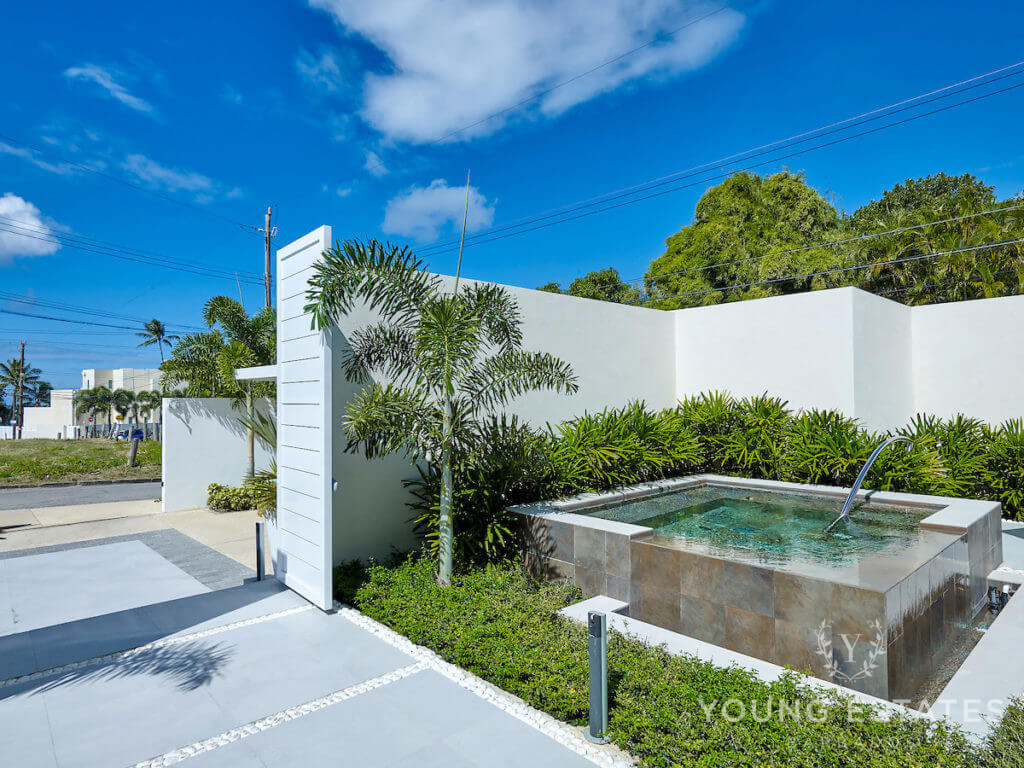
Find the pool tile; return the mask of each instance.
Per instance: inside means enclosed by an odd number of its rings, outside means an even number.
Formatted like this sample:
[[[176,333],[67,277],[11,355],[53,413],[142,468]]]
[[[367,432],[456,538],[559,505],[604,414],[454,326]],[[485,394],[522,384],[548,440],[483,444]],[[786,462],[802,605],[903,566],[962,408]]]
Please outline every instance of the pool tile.
[[[630,578],[630,537],[608,532],[605,538],[605,568],[606,572],[615,576]]]
[[[831,619],[832,582],[798,576],[778,571],[774,578],[774,615],[778,619],[806,626],[816,626],[824,619]]]
[[[827,627],[823,628],[775,619],[775,663],[820,677],[824,675],[827,659],[819,650],[818,631],[828,632]]]
[[[773,658],[775,647],[775,621],[763,615],[731,606],[725,606],[725,647],[735,651],[760,658]]]
[[[681,633],[697,639],[717,645],[724,645],[726,640],[725,625],[725,609],[721,604],[700,598],[686,595],[680,595],[680,619]]]
[[[872,623],[876,621],[881,622],[884,629],[885,615],[884,596],[878,592],[845,585],[833,585],[831,610],[833,633],[842,633],[852,635],[860,633],[866,634],[873,631]]]
[[[716,592],[721,595],[721,600],[724,604],[740,607],[755,613],[770,617],[774,615],[774,571],[758,566],[728,561],[722,561]]]
[[[605,572],[605,558],[606,536],[604,531],[577,525],[574,529],[573,547],[574,551],[574,561],[578,567],[601,572]]]

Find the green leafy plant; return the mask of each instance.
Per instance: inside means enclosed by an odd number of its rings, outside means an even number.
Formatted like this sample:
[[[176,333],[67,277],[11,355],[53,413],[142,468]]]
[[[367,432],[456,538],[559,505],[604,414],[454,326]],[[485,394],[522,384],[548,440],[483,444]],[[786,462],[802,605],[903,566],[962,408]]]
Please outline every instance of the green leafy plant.
[[[745,398],[735,405],[735,424],[731,430],[719,439],[721,447],[721,471],[734,468],[738,473],[765,479],[779,479],[780,463],[785,449],[786,429],[790,419],[786,401],[765,395]]]
[[[368,385],[347,406],[344,424],[351,450],[362,450],[368,459],[401,452],[411,459],[430,461],[440,471],[438,578],[442,584],[450,581],[453,558],[453,499],[456,475],[474,464],[475,437],[480,431],[480,422],[525,392],[547,389],[570,394],[578,390],[575,374],[567,363],[547,353],[524,351],[518,304],[505,289],[497,285],[456,283],[451,290],[407,249],[372,240],[366,243],[352,240],[323,253],[313,269],[306,307],[320,329],[364,306],[382,318],[345,335],[350,346],[342,356],[341,368],[349,381]]]
[[[207,506],[210,510],[221,512],[228,512],[248,510],[256,508],[257,503],[253,488],[248,482],[239,487],[228,486],[212,482],[207,488],[208,495]]]
[[[1002,503],[1005,511],[1019,517],[1024,510],[1024,419],[1013,419],[1005,422],[999,427],[988,432],[991,442],[989,454],[989,481],[990,493]]]

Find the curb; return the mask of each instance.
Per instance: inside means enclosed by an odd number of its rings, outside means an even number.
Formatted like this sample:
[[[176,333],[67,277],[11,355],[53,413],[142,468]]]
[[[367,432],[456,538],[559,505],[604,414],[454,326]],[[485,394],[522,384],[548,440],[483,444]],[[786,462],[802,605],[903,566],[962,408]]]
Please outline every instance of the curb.
[[[154,478],[135,478],[112,480],[98,480],[72,481],[32,484],[0,485],[0,493],[4,490],[39,488],[52,488],[84,486],[119,485],[162,482],[160,477]]]

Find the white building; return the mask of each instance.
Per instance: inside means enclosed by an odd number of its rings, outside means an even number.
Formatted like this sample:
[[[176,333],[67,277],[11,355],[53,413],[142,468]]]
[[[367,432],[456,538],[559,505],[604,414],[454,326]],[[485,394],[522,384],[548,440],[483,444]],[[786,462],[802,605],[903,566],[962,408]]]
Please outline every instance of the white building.
[[[111,390],[122,389],[136,393],[144,391],[159,391],[162,374],[159,369],[139,368],[122,368],[120,369],[83,369],[82,374],[82,389],[89,389],[99,386],[104,386]]]

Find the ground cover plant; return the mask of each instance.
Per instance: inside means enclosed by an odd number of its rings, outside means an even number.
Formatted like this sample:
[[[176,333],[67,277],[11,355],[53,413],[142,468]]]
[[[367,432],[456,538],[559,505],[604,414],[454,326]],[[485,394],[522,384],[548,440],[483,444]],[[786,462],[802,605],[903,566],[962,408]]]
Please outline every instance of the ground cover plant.
[[[143,441],[139,443],[135,467],[127,467],[129,442],[104,439],[63,440],[44,439],[0,440],[0,485],[42,484],[56,482],[158,478],[161,474],[161,443],[154,441]]]
[[[885,766],[1021,766],[1021,713],[1009,717],[992,745],[970,746],[954,728],[903,717],[881,720],[835,696],[816,693],[800,684],[796,674],[767,685],[740,668],[718,668],[690,657],[679,657],[614,634],[609,647],[610,737],[647,766]],[[584,628],[559,616],[556,611],[580,598],[578,590],[567,582],[537,582],[515,565],[473,567],[456,572],[449,587],[438,587],[430,556],[415,555],[402,561],[366,567],[353,564],[336,569],[336,596],[416,642],[563,721],[583,726],[587,717],[587,643]]]

